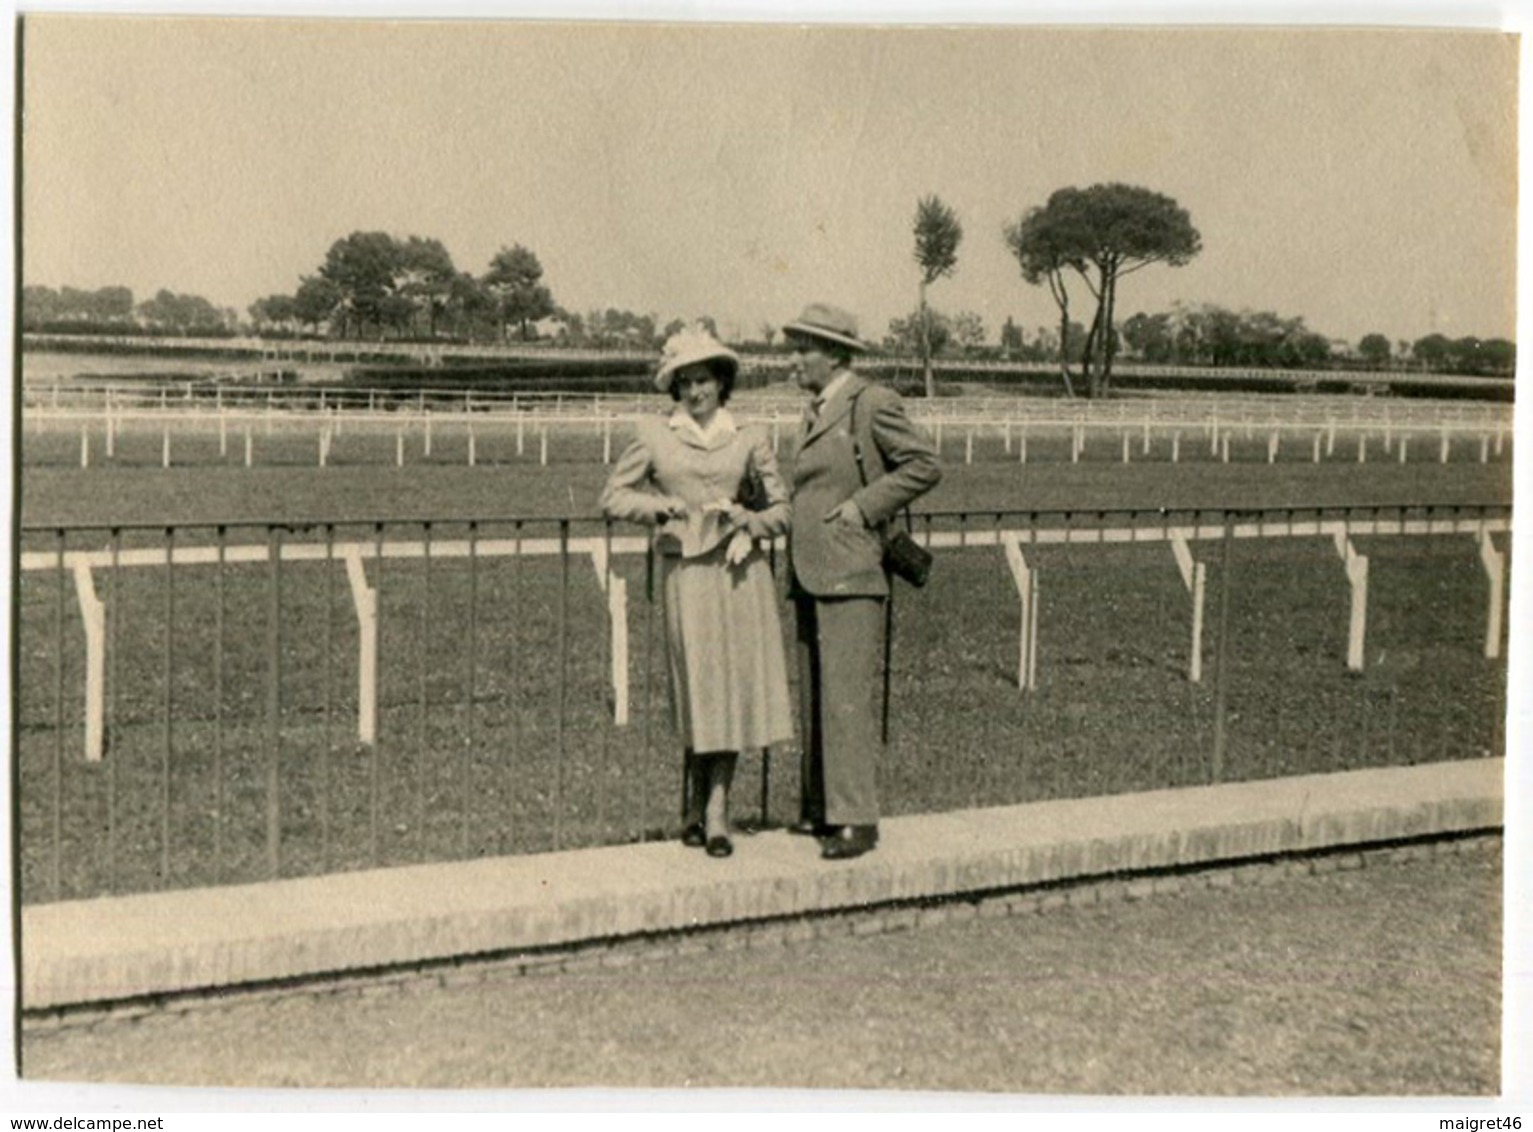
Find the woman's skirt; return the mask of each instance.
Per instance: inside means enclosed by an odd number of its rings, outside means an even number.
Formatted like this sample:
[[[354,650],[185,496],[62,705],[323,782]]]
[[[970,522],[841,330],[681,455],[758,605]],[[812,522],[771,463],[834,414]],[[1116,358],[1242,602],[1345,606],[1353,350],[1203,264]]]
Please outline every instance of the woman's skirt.
[[[671,697],[676,726],[685,746],[695,752],[742,751],[788,741],[793,737],[783,641],[774,580],[765,557],[756,551],[740,565],[728,565],[723,544],[701,558],[660,557],[661,588],[664,596]]]

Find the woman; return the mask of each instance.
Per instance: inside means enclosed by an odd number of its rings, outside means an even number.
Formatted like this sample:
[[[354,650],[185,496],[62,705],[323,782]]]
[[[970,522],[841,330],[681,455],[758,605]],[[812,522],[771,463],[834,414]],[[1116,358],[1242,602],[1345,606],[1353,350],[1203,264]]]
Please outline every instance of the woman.
[[[679,331],[666,342],[654,382],[678,404],[669,417],[640,420],[635,441],[619,459],[602,494],[601,504],[608,517],[654,525],[663,597],[672,705],[687,760],[683,841],[717,858],[731,855],[727,801],[739,751],[790,740],[792,725],[775,585],[760,541],[785,533],[790,523],[790,510],[771,444],[761,428],[739,426],[726,408],[738,369],[738,357],[703,330]]]

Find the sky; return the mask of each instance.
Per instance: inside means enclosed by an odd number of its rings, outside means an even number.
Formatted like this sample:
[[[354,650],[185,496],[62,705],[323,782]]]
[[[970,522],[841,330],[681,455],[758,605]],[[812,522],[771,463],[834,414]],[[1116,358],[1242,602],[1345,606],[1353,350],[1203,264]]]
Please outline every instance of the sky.
[[[1297,317],[1328,337],[1515,336],[1516,41],[1500,31],[811,26],[197,18],[43,14],[23,24],[22,257],[26,284],[130,287],[141,301],[163,287],[244,311],[259,296],[292,292],[336,240],[361,229],[441,239],[460,269],[483,274],[497,249],[519,243],[537,253],[556,302],[573,311],[617,307],[673,319],[712,315],[731,336],[756,337],[818,299],[852,309],[870,338],[916,306],[918,278],[911,229],[918,198],[933,192],[954,208],[965,230],[956,272],[929,290],[935,309],[979,312],[993,341],[1008,316],[1032,332],[1058,319],[1047,290],[1023,282],[1002,230],[1060,187],[1118,180],[1168,194],[1188,209],[1204,251],[1185,268],[1149,267],[1120,284],[1119,316],[1206,302]]]

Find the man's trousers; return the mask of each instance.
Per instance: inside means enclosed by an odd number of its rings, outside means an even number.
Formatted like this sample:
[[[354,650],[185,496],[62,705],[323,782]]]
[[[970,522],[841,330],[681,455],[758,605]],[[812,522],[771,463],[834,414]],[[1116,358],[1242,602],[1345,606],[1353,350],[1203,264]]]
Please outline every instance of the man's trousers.
[[[823,600],[800,594],[795,599],[800,714],[803,749],[801,818],[836,826],[877,824],[879,817],[876,773],[882,747],[880,666],[884,627],[884,597],[859,597]]]

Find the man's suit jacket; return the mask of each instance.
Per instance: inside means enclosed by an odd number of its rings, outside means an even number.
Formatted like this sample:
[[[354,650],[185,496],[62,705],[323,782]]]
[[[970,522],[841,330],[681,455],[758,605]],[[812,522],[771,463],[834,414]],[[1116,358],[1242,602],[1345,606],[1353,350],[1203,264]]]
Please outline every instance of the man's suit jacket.
[[[878,529],[941,480],[935,448],[907,417],[902,400],[895,392],[851,374],[836,390],[800,443],[793,476],[792,519],[789,548],[794,592],[819,597],[886,596],[889,582],[881,566],[882,544]],[[846,499],[854,500],[866,519],[866,528],[824,518]],[[857,467],[851,431],[853,398],[857,400],[855,416],[868,483],[864,486]]]

